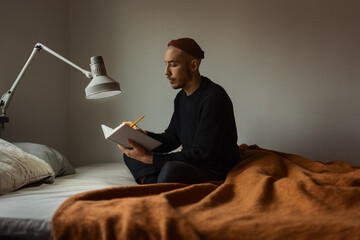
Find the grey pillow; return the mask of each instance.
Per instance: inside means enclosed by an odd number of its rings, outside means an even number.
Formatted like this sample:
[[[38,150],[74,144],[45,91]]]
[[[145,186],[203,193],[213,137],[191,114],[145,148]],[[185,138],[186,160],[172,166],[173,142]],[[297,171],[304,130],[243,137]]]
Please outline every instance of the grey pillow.
[[[27,153],[35,156],[49,164],[55,173],[55,176],[58,177],[67,175],[74,174],[76,171],[65,156],[59,152],[45,145],[33,143],[23,142],[14,142],[16,143],[12,143]]]

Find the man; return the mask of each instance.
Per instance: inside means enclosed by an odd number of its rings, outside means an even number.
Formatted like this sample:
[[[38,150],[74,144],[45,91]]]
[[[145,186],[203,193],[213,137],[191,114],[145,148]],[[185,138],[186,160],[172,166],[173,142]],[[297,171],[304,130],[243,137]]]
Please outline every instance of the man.
[[[134,149],[126,149],[120,146],[119,147],[124,153],[124,161],[138,183],[158,183],[162,182],[197,183],[211,181],[224,180],[229,171],[239,159],[239,155],[237,143],[237,132],[232,103],[224,89],[207,78],[200,75],[199,66],[204,56],[204,52],[194,40],[189,38],[182,38],[169,42],[165,53],[164,60],[166,65],[165,73],[173,89],[182,89],[177,95],[174,101],[174,111],[169,125],[165,132],[160,134],[144,131],[136,127],[136,129],[160,141],[163,144],[150,153],[130,139],[129,143]],[[170,152],[181,146],[182,150],[178,152]]]

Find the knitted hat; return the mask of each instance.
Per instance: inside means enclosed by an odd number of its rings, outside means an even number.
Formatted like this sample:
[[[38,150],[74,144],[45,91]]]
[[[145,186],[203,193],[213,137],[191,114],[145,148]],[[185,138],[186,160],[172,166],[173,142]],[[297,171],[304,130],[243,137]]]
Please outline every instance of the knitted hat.
[[[178,38],[180,39],[173,40],[168,43],[168,47],[171,46],[175,47],[199,59],[203,59],[204,57],[204,52],[197,43],[193,39],[189,38]]]

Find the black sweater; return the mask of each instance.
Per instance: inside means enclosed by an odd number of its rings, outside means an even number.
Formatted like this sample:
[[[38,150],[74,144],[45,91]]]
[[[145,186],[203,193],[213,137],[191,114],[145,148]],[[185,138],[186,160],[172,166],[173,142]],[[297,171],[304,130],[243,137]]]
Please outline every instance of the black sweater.
[[[183,161],[205,169],[211,169],[225,176],[234,165],[239,158],[237,139],[237,132],[232,103],[230,98],[222,87],[214,83],[206,77],[202,77],[201,86],[188,97],[182,89],[177,95],[174,101],[174,112],[170,124],[163,134],[159,134],[148,132],[148,135],[164,143],[154,150],[153,164],[156,170],[160,170],[163,165],[168,161]],[[180,146],[182,145],[182,152],[167,153]]]

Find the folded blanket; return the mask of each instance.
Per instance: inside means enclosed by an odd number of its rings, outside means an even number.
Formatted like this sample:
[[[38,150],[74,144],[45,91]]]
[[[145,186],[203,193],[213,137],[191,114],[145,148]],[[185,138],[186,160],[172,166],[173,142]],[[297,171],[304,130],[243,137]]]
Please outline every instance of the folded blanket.
[[[52,221],[53,239],[218,239],[359,239],[360,233],[360,168],[342,161],[337,161],[325,164],[295,155],[241,145],[242,160],[232,169],[224,183],[209,183],[189,185],[183,184],[159,184],[115,187],[78,194],[65,201],[56,212]]]

